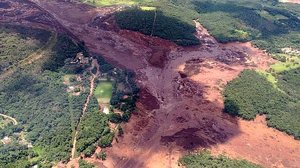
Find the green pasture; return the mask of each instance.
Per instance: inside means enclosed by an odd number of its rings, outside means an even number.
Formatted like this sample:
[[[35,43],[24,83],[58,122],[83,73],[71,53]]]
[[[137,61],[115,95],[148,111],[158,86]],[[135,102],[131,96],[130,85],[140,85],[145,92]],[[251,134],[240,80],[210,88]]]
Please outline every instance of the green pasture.
[[[100,82],[97,86],[95,90],[94,94],[97,99],[99,103],[109,103],[112,96],[112,82]]]

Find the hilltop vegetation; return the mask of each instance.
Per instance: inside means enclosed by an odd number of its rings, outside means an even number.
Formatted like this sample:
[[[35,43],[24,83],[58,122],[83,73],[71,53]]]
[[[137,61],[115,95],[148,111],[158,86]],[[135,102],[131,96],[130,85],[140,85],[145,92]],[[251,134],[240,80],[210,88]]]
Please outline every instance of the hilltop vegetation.
[[[293,136],[298,139],[300,138],[300,127],[299,123],[300,109],[300,101],[299,96],[300,92],[299,88],[300,68],[283,72],[276,75],[277,82],[276,87],[263,76],[256,72],[255,71],[247,70],[241,73],[239,77],[231,82],[227,85],[224,93],[225,101],[225,112],[234,115],[236,115],[248,120],[253,119],[259,114],[266,114],[267,118],[267,122],[269,126],[276,128]]]
[[[150,0],[146,0],[138,1],[134,0],[114,1],[109,1],[97,0],[93,1],[89,0],[81,0],[82,2],[97,6],[125,5],[128,7],[123,10],[116,13],[116,21],[121,29],[126,29],[140,32],[147,35],[155,36],[172,41],[179,45],[186,46],[192,45],[196,45],[200,44],[199,40],[194,36],[195,31],[196,33],[194,21],[198,16],[197,12],[188,8],[182,7],[178,5],[172,5],[172,3],[167,0],[158,1]]]
[[[264,1],[260,0],[250,1],[245,0],[241,1],[237,0],[233,2],[228,0],[215,1],[197,0],[192,3],[194,8],[200,15],[199,21],[204,25],[217,40],[221,42],[242,41],[248,41],[252,40],[254,44],[263,49],[265,49],[272,53],[281,52],[281,48],[289,47],[299,49],[300,31],[300,22],[299,18],[300,14],[299,10],[300,6],[295,4],[293,7],[279,3],[275,1]]]
[[[0,25],[0,73],[11,66],[15,65],[17,62],[25,58],[35,51],[42,47],[44,45],[45,45],[49,38],[51,34],[49,32],[39,29],[23,29],[22,27],[6,25]]]
[[[145,8],[140,8],[138,7],[125,10],[117,13],[116,16],[116,21],[120,28],[129,30],[138,31],[144,34],[154,36],[160,37],[174,42],[179,45],[186,46],[192,45],[196,45],[200,44],[198,39],[194,35],[195,31],[196,33],[194,22],[193,24],[192,19],[187,19],[193,17],[194,13],[191,12],[186,16],[181,15],[182,9],[178,7],[160,4],[152,8],[148,8],[152,10],[145,10]]]
[[[89,3],[96,6],[125,4],[134,7],[128,8],[116,14],[117,24],[123,29],[138,31],[147,35],[156,36],[172,41],[183,46],[199,44],[199,40],[194,36],[195,30],[195,26],[192,20],[197,20],[206,27],[213,36],[220,42],[247,41],[251,41],[259,47],[273,53],[280,53],[282,48],[291,47],[299,50],[300,32],[300,22],[298,17],[300,16],[300,5],[282,4],[275,0],[256,0],[252,1],[246,0],[234,0],[233,2],[228,0],[216,0],[212,1],[202,0],[186,0],[138,1],[140,2],[132,1],[103,1],[99,0]]]
[[[251,163],[245,160],[243,160],[231,159],[227,157],[222,155],[218,156],[213,156],[207,151],[203,151],[201,152],[187,155],[183,157],[179,160],[179,163],[187,168],[200,168],[198,167],[205,168],[229,168],[233,167],[240,168],[261,168],[261,166]]]

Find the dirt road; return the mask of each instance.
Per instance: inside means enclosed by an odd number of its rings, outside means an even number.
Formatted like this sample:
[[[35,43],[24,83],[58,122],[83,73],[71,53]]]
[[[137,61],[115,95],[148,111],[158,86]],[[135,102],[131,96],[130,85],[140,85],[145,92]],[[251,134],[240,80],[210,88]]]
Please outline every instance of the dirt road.
[[[243,69],[268,69],[269,65],[274,62],[266,53],[255,48],[249,43],[232,43],[224,45],[217,43],[201,25],[197,22],[197,37],[202,41],[203,45],[199,46],[183,48],[172,43],[158,38],[145,36],[135,32],[120,30],[114,25],[110,14],[116,10],[115,8],[94,8],[76,3],[56,0],[31,0],[38,6],[52,15],[57,22],[79,39],[83,40],[91,52],[101,54],[112,63],[119,66],[134,70],[137,75],[137,81],[143,90],[141,98],[137,104],[139,112],[133,116],[128,124],[123,125],[125,133],[124,137],[119,137],[118,143],[114,142],[113,147],[107,150],[108,158],[103,164],[107,167],[178,167],[178,158],[189,151],[193,151],[205,148],[210,149],[215,153],[225,153],[232,157],[243,158],[268,167],[300,167],[300,142],[281,132],[267,127],[263,118],[259,117],[254,121],[244,121],[238,118],[231,117],[223,113],[223,101],[221,93],[227,82],[235,78]],[[97,163],[102,161],[90,159],[88,160]],[[159,62],[162,65],[156,66]]]
[[[14,125],[17,125],[18,123],[16,119],[7,115],[3,114],[0,114],[0,116],[1,116],[8,119],[12,121]]]
[[[72,148],[71,153],[71,159],[75,159],[76,150],[77,138],[78,133],[80,128],[79,127],[81,121],[84,116],[85,112],[86,113],[88,105],[89,105],[90,100],[93,95],[95,88],[95,81],[98,76],[100,73],[100,68],[98,63],[96,59],[93,59],[92,61],[92,65],[89,69],[91,75],[90,80],[90,88],[89,95],[87,96],[85,104],[83,105],[83,109],[81,115],[81,116],[78,123],[77,124],[74,137],[73,138]],[[93,75],[92,70],[95,66],[96,68],[96,74],[94,74]]]

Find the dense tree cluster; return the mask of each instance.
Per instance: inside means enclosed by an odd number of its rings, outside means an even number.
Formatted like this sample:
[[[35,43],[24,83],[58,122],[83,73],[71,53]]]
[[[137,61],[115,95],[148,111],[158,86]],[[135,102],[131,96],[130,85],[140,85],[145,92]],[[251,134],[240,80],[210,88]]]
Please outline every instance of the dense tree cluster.
[[[4,25],[0,24],[0,73],[11,66],[15,65],[16,64],[21,60],[27,57],[33,52],[37,50],[41,47],[45,45],[51,34],[50,32],[39,29],[27,29],[21,26],[16,26]]]
[[[77,139],[77,151],[86,153],[86,155],[91,155],[94,153],[95,145],[94,145],[100,138],[105,136],[105,135],[110,133],[110,130],[108,126],[108,118],[105,113],[101,113],[100,114],[97,100],[93,97],[92,96],[86,112],[83,117],[82,121],[80,123],[79,127],[79,131]]]
[[[210,152],[206,151],[202,151],[202,152],[187,155],[183,157],[179,160],[179,163],[187,168],[200,168],[198,167],[205,168],[234,168],[232,167],[241,168],[261,168],[261,166],[249,162],[245,160],[243,160],[231,159],[227,157],[222,155],[218,156],[212,156]]]
[[[78,114],[81,110],[82,106],[77,106],[77,103],[84,103],[84,99],[78,102],[70,101],[73,97],[69,99],[64,86],[62,83],[62,73],[44,72],[41,76],[36,76],[29,74],[15,74],[14,77],[5,82],[0,91],[1,92],[0,105],[4,109],[5,113],[17,119],[24,127],[23,131],[27,132],[26,139],[35,146],[40,147],[44,150],[48,151],[42,154],[46,154],[42,158],[48,161],[57,160],[65,160],[69,158],[69,156],[71,145],[72,126],[78,119]]]
[[[87,52],[84,47],[84,44],[82,43],[76,43],[70,38],[66,35],[60,35],[58,38],[56,43],[53,49],[53,53],[51,53],[47,60],[44,63],[42,68],[45,70],[57,71],[57,70],[65,65],[65,60],[68,58],[74,59],[76,55],[77,54],[81,52],[84,53],[85,56],[88,56]]]
[[[89,54],[85,49],[84,44],[75,42],[66,35],[58,34],[57,38],[53,38],[53,46],[47,43],[51,33],[43,30],[26,28],[10,27],[1,27],[0,34],[8,38],[11,32],[16,40],[11,41],[12,45],[19,45],[25,48],[17,51],[16,60],[21,60],[36,50],[43,50],[45,46],[48,47],[43,59],[22,67],[22,72],[17,68],[12,74],[1,81],[0,90],[0,112],[15,118],[18,122],[17,126],[10,123],[6,124],[0,131],[0,138],[9,137],[13,142],[0,146],[0,158],[6,158],[0,161],[0,167],[28,167],[37,164],[43,167],[51,167],[55,162],[62,161],[67,161],[70,157],[75,130],[79,130],[76,148],[77,152],[81,152],[86,156],[90,156],[94,154],[96,146],[107,147],[111,146],[115,134],[108,128],[108,123],[113,117],[100,112],[98,103],[95,97],[92,96],[86,111],[81,120],[82,110],[84,104],[89,93],[90,85],[89,81],[91,75],[89,71],[84,71],[85,67],[76,65],[71,63],[75,56],[80,52],[85,56],[89,56]],[[114,67],[99,56],[97,56],[101,72],[108,80],[113,79],[114,83],[114,94],[123,95],[113,101],[114,108],[118,108],[124,112],[121,116],[121,121],[128,121],[131,113],[135,106],[135,102],[137,98],[139,90],[134,80],[134,74],[126,70],[122,70]],[[69,87],[78,85],[84,88],[83,90],[79,89],[80,95],[74,95],[68,92]],[[10,54],[14,54],[15,52],[8,53],[5,51],[12,51],[10,45],[5,45],[0,51],[5,55]],[[28,49],[27,43],[33,42],[38,42],[38,45],[34,45],[32,49]],[[65,76],[71,76],[68,82],[64,84]],[[118,85],[124,85],[124,89],[120,90],[116,89]],[[23,145],[18,145],[22,141]],[[76,79],[80,76],[80,80]]]
[[[269,126],[274,127],[280,130],[292,135],[296,138],[300,138],[300,127],[299,123],[300,115],[300,102],[299,95],[300,91],[299,89],[300,69],[288,71],[278,75],[279,81],[277,89],[263,76],[254,71],[248,70],[242,72],[238,78],[230,82],[226,87],[224,92],[225,102],[225,112],[233,115],[237,115],[245,119],[249,120],[254,118],[258,114],[266,114],[267,118],[267,122]]]
[[[282,90],[284,90],[287,94],[300,100],[300,68],[297,68],[292,70],[283,72],[280,74],[279,75],[279,79],[278,84]]]
[[[110,114],[110,121],[115,123],[119,123],[123,121],[127,122],[129,119],[133,110],[135,109],[135,104],[139,96],[139,87],[136,85],[135,80],[135,75],[132,71],[119,69],[114,67],[103,58],[104,57],[99,56],[95,56],[100,66],[101,71],[102,73],[106,73],[108,78],[112,78],[113,80],[113,84],[112,97],[110,101],[110,105],[114,108],[121,110],[123,113],[122,115],[116,114]]]
[[[126,122],[128,121],[131,115],[131,113],[135,108],[135,104],[138,98],[139,89],[134,80],[134,73],[130,71],[123,70],[119,70],[115,75],[115,82],[113,86],[113,94],[110,103],[113,107],[118,109],[122,111],[123,112],[122,116],[122,120]],[[125,88],[123,89],[119,89],[121,88],[117,87],[121,85]]]
[[[97,167],[93,165],[81,159],[80,161],[79,159],[79,168],[95,168]]]
[[[198,45],[199,41],[194,35],[195,31],[195,25],[187,23],[179,18],[171,15],[167,15],[164,8],[157,8],[160,10],[143,10],[139,8],[132,8],[122,11],[118,12],[116,15],[116,19],[117,23],[122,29],[126,29],[140,32],[147,35],[151,35],[160,37],[174,42],[179,45],[185,46],[194,45]],[[167,10],[176,10],[176,8],[172,9]],[[192,23],[192,19],[188,22]]]
[[[14,163],[26,164],[41,163],[45,167],[50,166],[56,161],[64,161],[70,158],[72,134],[79,119],[87,94],[84,92],[79,96],[75,96],[69,95],[66,91],[66,87],[63,83],[63,76],[65,75],[59,68],[63,66],[67,55],[71,55],[78,51],[82,51],[82,48],[64,35],[59,35],[57,43],[48,56],[61,59],[55,59],[56,62],[50,66],[49,70],[45,70],[37,74],[35,69],[41,69],[41,63],[47,62],[47,59],[25,67],[22,71],[17,71],[10,76],[1,81],[0,92],[0,106],[1,112],[14,118],[18,121],[18,125],[9,125],[0,131],[0,139],[7,135],[11,138],[17,137],[17,134],[24,133],[27,143],[32,144],[33,148],[27,148],[27,145],[23,146],[19,146],[14,143],[15,147],[11,147],[6,145],[0,147],[0,151],[4,150],[14,158]],[[36,38],[40,37],[45,44],[51,32],[42,32],[23,27],[15,29],[27,33],[17,36],[28,41],[32,41],[32,38]],[[0,166],[9,167],[8,163],[11,164],[9,159],[3,159],[10,162],[5,163],[0,163]],[[30,160],[27,151],[36,151],[34,156],[30,152],[30,157],[35,157]],[[82,74],[82,79],[88,78],[88,74]],[[10,157],[3,153],[0,153],[0,157]],[[31,31],[36,31],[36,34],[30,34]],[[82,83],[83,86],[88,87],[88,84]],[[18,45],[26,45],[26,43],[22,44],[15,43]]]
[[[197,0],[192,3],[194,8],[200,13],[200,21],[210,32],[215,38],[221,42],[244,41],[248,41],[252,40],[259,47],[267,50],[272,53],[279,52],[281,48],[288,47],[299,48],[300,35],[300,22],[299,18],[300,12],[300,5],[295,4],[292,8],[290,5],[286,5],[273,1],[268,1],[256,0],[252,1],[242,0],[235,0],[234,2],[227,0],[215,1]]]
[[[141,32],[147,35],[152,35],[173,41],[180,45],[194,45],[200,43],[193,34],[195,33],[195,27],[191,21],[198,19],[219,42],[248,41],[252,40],[255,45],[272,53],[281,52],[281,48],[290,47],[299,49],[300,33],[300,5],[294,4],[293,5],[280,3],[276,0],[255,0],[251,1],[247,0],[215,0],[211,1],[205,0],[196,0],[192,1],[182,0],[165,0],[157,2],[154,1],[141,4],[156,7],[156,10],[143,10],[139,7],[127,9],[116,14],[116,21],[121,28]],[[156,14],[156,23],[153,22]]]
[[[12,143],[14,144],[4,145],[0,145],[0,165],[1,167],[10,168],[17,168],[21,167],[28,168],[33,165],[35,164],[35,162],[31,162],[27,160],[35,157],[36,155],[33,150],[29,149],[28,148],[27,146],[18,144],[19,143]]]

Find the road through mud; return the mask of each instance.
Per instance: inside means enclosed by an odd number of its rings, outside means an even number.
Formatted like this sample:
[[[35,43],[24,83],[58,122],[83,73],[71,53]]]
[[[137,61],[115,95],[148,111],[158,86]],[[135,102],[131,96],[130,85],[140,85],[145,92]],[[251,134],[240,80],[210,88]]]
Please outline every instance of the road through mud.
[[[197,31],[196,35],[202,42],[202,46],[186,47],[180,47],[168,41],[154,37],[145,36],[139,33],[118,29],[114,23],[112,13],[120,9],[116,7],[104,8],[96,8],[73,2],[54,0],[30,0],[41,10],[45,13],[52,16],[55,21],[57,27],[62,27],[78,39],[84,42],[90,51],[102,55],[110,62],[118,66],[133,70],[137,75],[137,81],[142,90],[140,99],[137,104],[138,109],[129,122],[123,125],[125,133],[123,137],[118,137],[118,142],[115,141],[112,148],[107,149],[108,159],[103,162],[94,158],[85,158],[90,162],[96,163],[100,167],[138,167],[166,167],[178,167],[178,158],[190,151],[196,151],[205,148],[209,149],[215,154],[224,153],[231,157],[246,159],[267,167],[300,167],[300,142],[281,132],[267,127],[264,119],[261,115],[254,121],[245,121],[223,113],[223,104],[222,91],[227,83],[238,76],[243,69],[255,69],[266,70],[274,62],[269,55],[260,50],[255,48],[249,43],[238,43],[220,44],[202,27],[200,23],[196,23]],[[31,22],[32,27],[37,23]],[[69,163],[66,167],[72,167]]]

